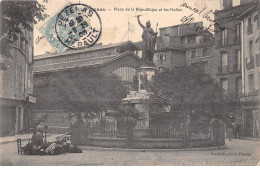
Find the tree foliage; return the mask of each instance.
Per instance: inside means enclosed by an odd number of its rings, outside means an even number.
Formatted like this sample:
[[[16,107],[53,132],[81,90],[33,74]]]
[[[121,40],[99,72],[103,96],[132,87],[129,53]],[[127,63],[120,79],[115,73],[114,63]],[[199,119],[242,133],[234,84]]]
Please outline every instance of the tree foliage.
[[[218,85],[214,83],[213,79],[212,79],[206,74],[200,66],[193,65],[191,66],[187,66],[171,69],[172,70],[167,69],[159,73],[154,76],[153,82],[150,83],[149,88],[151,92],[151,103],[157,107],[170,106],[170,110],[173,114],[177,112],[176,111],[184,113],[178,113],[175,115],[181,116],[185,116],[186,113],[191,116],[193,115],[198,118],[202,116],[219,116],[218,112],[222,110],[217,111],[216,109],[224,106],[221,94],[221,90]]]
[[[31,0],[23,1],[21,1],[5,0],[0,2],[0,12],[1,10],[0,16],[1,14],[0,21],[0,53],[3,57],[12,58],[12,56],[10,52],[12,43],[16,41],[17,40],[19,36],[23,37],[23,31],[21,30],[26,29],[32,31],[33,29],[34,24],[37,24],[37,22],[42,21],[49,16],[45,13],[46,7],[36,1]]]
[[[107,76],[99,71],[98,68],[77,68],[70,72],[59,74],[57,73],[54,83],[55,87],[52,93],[53,97],[56,97],[56,101],[60,102],[62,106],[66,111],[74,113],[85,113],[85,118],[91,118],[92,114],[98,113],[109,110],[119,110],[121,103],[121,99],[125,98],[127,94],[127,91],[118,77],[113,75]]]

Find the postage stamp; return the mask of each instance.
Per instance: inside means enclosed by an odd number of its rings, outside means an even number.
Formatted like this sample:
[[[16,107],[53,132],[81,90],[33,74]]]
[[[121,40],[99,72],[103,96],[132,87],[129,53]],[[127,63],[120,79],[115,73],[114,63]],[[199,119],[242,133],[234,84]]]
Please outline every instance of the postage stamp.
[[[89,47],[93,45],[97,42],[101,35],[102,29],[101,19],[98,13],[94,9],[89,6],[85,4],[74,4],[68,3],[62,10],[57,13],[47,22],[38,29],[45,37],[54,48],[60,53],[66,50],[67,48],[74,49]]]
[[[54,16],[53,16],[45,23],[39,28],[39,30],[46,39],[54,49],[60,53],[66,50],[66,46],[63,45],[59,40],[56,33],[55,32],[55,25],[58,14],[57,12]]]
[[[72,4],[63,9],[58,15],[55,25],[55,31],[60,42],[67,47],[72,49],[76,49],[84,47],[89,47],[96,43],[99,38],[101,34],[102,27],[101,20],[98,14],[94,9],[87,5],[83,4]]]

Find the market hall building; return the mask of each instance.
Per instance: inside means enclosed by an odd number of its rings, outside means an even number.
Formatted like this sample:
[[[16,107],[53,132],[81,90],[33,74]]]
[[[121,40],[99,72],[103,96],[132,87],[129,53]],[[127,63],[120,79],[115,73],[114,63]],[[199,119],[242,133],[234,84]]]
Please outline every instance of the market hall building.
[[[54,73],[55,74],[63,73],[67,71],[72,71],[79,67],[90,68],[98,68],[103,73],[108,76],[113,74],[118,75],[126,86],[131,90],[134,78],[137,74],[137,68],[139,68],[141,58],[140,57],[140,48],[134,43],[130,41],[125,42],[106,45],[100,45],[98,44],[92,47],[76,50],[69,50],[62,53],[49,53],[42,55],[34,56],[34,61],[33,65],[34,71],[34,93],[37,99],[32,118],[33,125],[36,126],[42,121],[47,122],[49,126],[69,126],[69,120],[65,118],[66,114],[59,105],[55,105],[47,99],[51,97],[49,93],[52,81],[55,77]]]

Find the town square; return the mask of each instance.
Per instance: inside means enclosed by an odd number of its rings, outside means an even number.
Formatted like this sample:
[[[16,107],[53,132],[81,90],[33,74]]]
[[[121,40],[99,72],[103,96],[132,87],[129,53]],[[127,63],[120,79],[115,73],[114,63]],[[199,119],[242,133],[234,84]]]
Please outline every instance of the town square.
[[[260,165],[260,97],[259,93],[260,81],[260,0],[173,0],[160,2],[153,0],[141,1],[135,0],[127,1],[101,0],[85,2],[73,0],[69,1],[33,0],[18,1],[12,0],[2,0],[0,4],[1,9],[0,70],[0,164],[6,166],[69,166],[74,165],[97,166],[228,166],[253,166]]]

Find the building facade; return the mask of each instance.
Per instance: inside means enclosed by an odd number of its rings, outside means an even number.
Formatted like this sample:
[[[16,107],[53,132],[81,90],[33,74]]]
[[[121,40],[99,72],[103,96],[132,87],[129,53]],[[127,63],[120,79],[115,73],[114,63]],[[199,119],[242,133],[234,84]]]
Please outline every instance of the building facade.
[[[178,25],[164,28],[160,28],[160,35],[158,38],[156,46],[157,48],[155,52],[154,61],[155,64],[158,69],[165,68],[170,68],[183,66],[185,65],[198,64],[204,68],[205,73],[209,74],[212,78],[215,78],[216,74],[214,51],[214,41],[213,36],[210,32],[204,31],[197,31],[192,27],[197,26],[203,26],[203,22],[197,22],[189,25]]]
[[[19,36],[18,40],[13,43],[11,50],[12,58],[8,59],[0,56],[0,60],[2,67],[0,71],[0,116],[0,130],[1,128],[0,134],[1,136],[11,134],[9,133],[19,132],[30,129],[30,123],[31,107],[35,102],[35,97],[31,94],[33,94],[32,74],[33,68],[32,64],[33,48],[33,31],[23,29],[23,36]]]
[[[215,53],[217,68],[216,78],[222,89],[223,96],[227,99],[228,103],[228,114],[230,122],[238,124],[241,126],[241,135],[245,135],[245,129],[244,120],[242,114],[242,108],[240,103],[239,98],[242,92],[242,79],[241,40],[241,21],[237,17],[243,13],[250,8],[253,4],[242,1],[241,0],[241,4],[237,6],[232,6],[232,1],[223,1],[223,9],[214,13],[215,20],[223,29],[215,33]]]
[[[242,95],[240,99],[242,106],[243,112],[243,116],[246,136],[255,137],[260,137],[260,113],[259,109],[260,109],[259,105],[260,97],[259,93],[260,79],[260,20],[260,16],[259,12],[260,8],[260,1],[258,1],[249,9],[238,17],[241,21],[242,29],[241,33],[242,39],[242,43],[241,47],[242,55]]]
[[[52,82],[57,74],[61,74],[67,71],[73,71],[76,67],[93,68],[97,68],[103,73],[108,76],[114,74],[120,77],[122,81],[129,89],[133,89],[134,78],[137,78],[137,73],[140,62],[140,58],[137,54],[140,48],[130,41],[126,42],[108,45],[97,45],[90,48],[83,49],[79,50],[71,50],[64,52],[61,54],[47,54],[34,57],[34,88],[35,94],[37,101],[34,111],[34,117],[37,117],[33,120],[36,126],[37,121],[46,115],[53,116],[53,118],[66,116],[62,106],[49,101],[51,96],[50,90]],[[58,119],[55,121],[49,122],[48,125],[59,126],[68,126],[69,124],[68,120],[62,118],[63,120]]]

